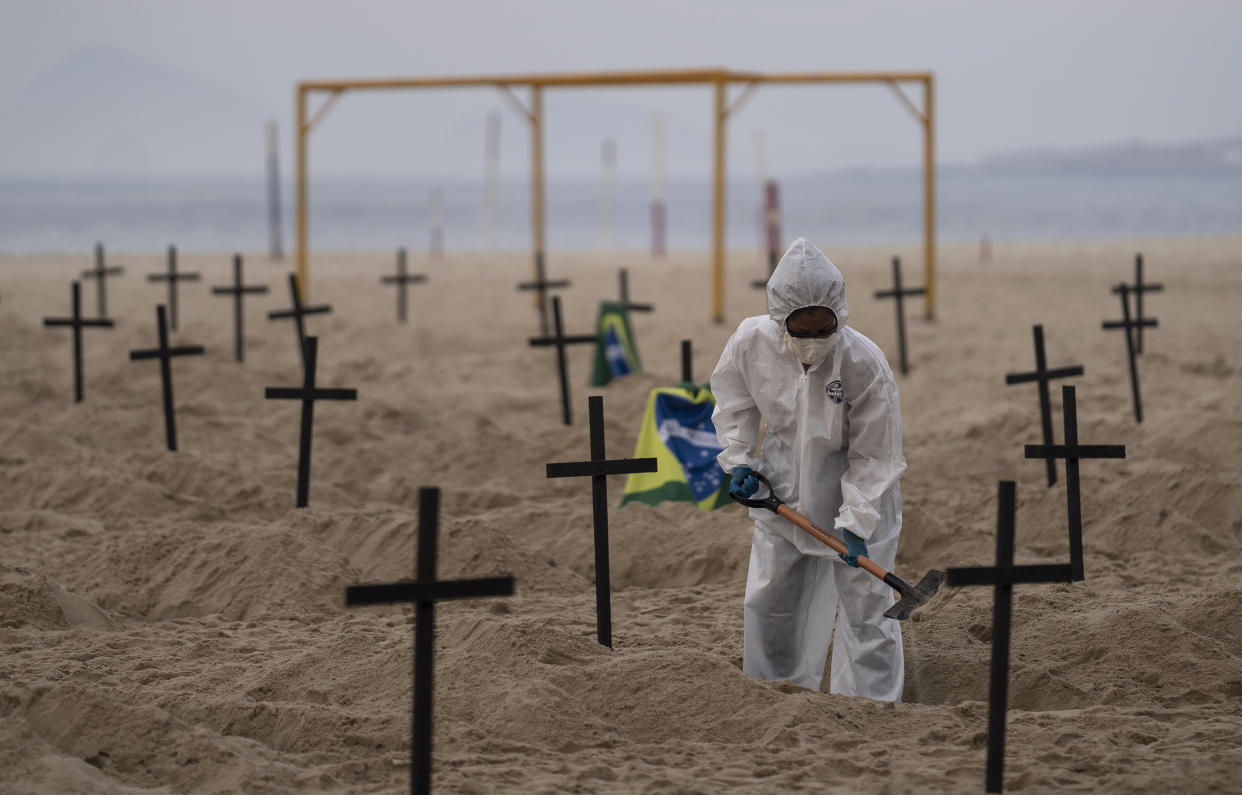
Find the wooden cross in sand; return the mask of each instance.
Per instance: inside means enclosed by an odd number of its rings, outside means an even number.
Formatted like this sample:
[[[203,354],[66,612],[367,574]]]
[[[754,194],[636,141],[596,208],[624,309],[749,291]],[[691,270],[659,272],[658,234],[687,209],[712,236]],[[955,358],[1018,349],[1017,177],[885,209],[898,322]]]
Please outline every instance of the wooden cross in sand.
[[[620,297],[619,302],[623,308],[629,311],[640,312],[651,312],[654,308],[652,304],[648,303],[635,303],[630,301],[628,275],[628,270],[624,268],[619,269],[619,291]]]
[[[1072,570],[1069,564],[1033,565],[1017,566],[1013,565],[1016,488],[1014,481],[1001,481],[999,485],[996,552],[996,565],[992,567],[951,568],[947,570],[947,583],[952,586],[975,586],[990,585],[994,587],[991,672],[990,676],[987,767],[985,780],[987,792],[1003,792],[1003,778],[1012,598],[1014,584],[1068,582],[1072,581]]]
[[[1024,455],[1028,459],[1041,457],[1050,462],[1057,458],[1064,458],[1066,462],[1067,502],[1072,580],[1081,581],[1085,578],[1083,559],[1079,467],[1080,458],[1094,458],[1125,459],[1125,445],[1078,445],[1075,386],[1062,386],[1065,445],[1025,445]]]
[[[242,255],[238,252],[234,257],[234,282],[232,287],[224,286],[212,287],[212,293],[216,295],[234,295],[235,333],[235,361],[240,362],[244,361],[243,304],[243,295],[248,294],[268,294],[269,288],[265,285],[249,286],[243,285],[242,266]]]
[[[97,316],[104,319],[107,315],[106,294],[106,278],[110,276],[121,275],[124,269],[121,265],[105,266],[104,248],[102,243],[96,243],[95,250],[95,268],[82,271],[82,278],[95,278],[97,282],[96,290],[97,298]]]
[[[1084,368],[1080,365],[1067,366],[1050,370],[1046,367],[1044,342],[1042,325],[1033,325],[1036,367],[1033,372],[1006,374],[1005,381],[1007,385],[1037,381],[1044,446],[1051,449],[1053,442],[1049,387],[1049,380],[1056,378],[1061,378],[1084,375]],[[1056,467],[1054,458],[1050,455],[1046,459],[1046,472],[1049,487],[1056,483]]]
[[[572,283],[568,280],[547,280],[545,271],[543,251],[536,251],[536,279],[532,281],[519,283],[516,287],[520,290],[536,290],[540,316],[540,332],[545,338],[548,334],[547,303],[546,294],[548,290],[566,288]]]
[[[1135,298],[1135,316],[1138,321],[1143,321],[1143,292],[1163,292],[1163,283],[1143,283],[1143,259],[1141,253],[1136,253],[1135,258],[1135,282],[1128,286]],[[1143,354],[1143,348],[1142,325],[1135,327],[1135,354]],[[1112,293],[1121,293],[1121,285],[1112,287]]]
[[[168,343],[168,331],[165,305],[157,305],[156,315],[158,334],[158,348],[130,351],[129,356],[131,361],[158,358],[160,362],[167,449],[171,451],[177,450],[171,365],[171,358],[179,356],[202,355],[206,352],[203,346],[195,345],[170,347]]]
[[[268,316],[269,320],[293,318],[295,322],[295,330],[299,355],[302,359],[304,371],[307,363],[304,354],[306,340],[304,322],[304,315],[323,314],[333,311],[330,305],[321,305],[303,306],[297,277],[296,273],[289,273],[289,282],[292,308],[285,310],[269,311]]]
[[[317,336],[306,337],[303,358],[305,363],[303,384],[302,388],[266,387],[265,399],[294,399],[302,402],[296,506],[300,508],[308,506],[309,479],[314,408],[315,400],[357,400],[357,390],[348,388],[316,388]]]
[[[1104,330],[1124,329],[1130,373],[1133,407],[1136,423],[1142,423],[1142,409],[1135,346],[1135,334],[1131,331],[1147,327],[1155,327],[1159,324],[1156,319],[1137,318],[1132,320],[1129,311],[1129,284],[1121,283],[1115,289],[1121,296],[1123,319],[1119,321],[1105,321],[1101,324]]]
[[[590,396],[589,401],[589,413],[591,460],[584,462],[550,463],[546,465],[546,477],[551,478],[588,476],[592,478],[595,571],[598,643],[612,648],[608,542],[608,517],[607,476],[658,471],[657,458],[606,460],[602,396]]]
[[[173,331],[178,329],[178,283],[182,281],[195,282],[199,281],[201,275],[196,272],[190,273],[178,272],[177,267],[177,251],[175,246],[169,245],[167,259],[168,265],[166,273],[149,274],[147,278],[150,282],[168,281],[169,300],[168,304],[170,311],[170,327]]]
[[[572,425],[571,411],[569,399],[567,366],[565,346],[571,344],[597,343],[599,334],[565,336],[563,332],[561,310],[559,297],[555,296],[552,298],[554,325],[554,335],[529,339],[529,344],[533,347],[555,346],[557,350],[557,357],[563,420],[565,425]]]
[[[907,354],[903,297],[908,296],[915,296],[924,294],[926,288],[920,287],[903,289],[901,279],[900,258],[895,256],[892,259],[893,289],[876,291],[874,297],[878,299],[889,298],[895,298],[900,370],[902,375],[908,374]]]
[[[397,321],[403,323],[407,321],[407,299],[408,285],[422,283],[427,280],[426,274],[407,274],[407,250],[402,247],[397,249],[397,271],[395,275],[388,275],[381,277],[380,284],[393,284],[397,286]]]
[[[419,494],[419,514],[417,579],[412,582],[349,586],[346,590],[345,601],[348,607],[409,602],[415,604],[415,634],[413,664],[413,694],[411,760],[411,793],[430,793],[433,726],[432,714],[435,606],[438,600],[506,596],[514,594],[514,577],[505,576],[465,580],[436,580],[439,492],[438,488],[421,488]]]
[[[103,327],[110,328],[114,325],[112,320],[102,317],[95,319],[82,319],[81,314],[80,283],[75,280],[72,284],[72,318],[43,318],[44,327],[53,327],[70,326],[73,330],[74,388],[75,402],[82,402],[84,397],[83,378],[82,329],[86,327]]]

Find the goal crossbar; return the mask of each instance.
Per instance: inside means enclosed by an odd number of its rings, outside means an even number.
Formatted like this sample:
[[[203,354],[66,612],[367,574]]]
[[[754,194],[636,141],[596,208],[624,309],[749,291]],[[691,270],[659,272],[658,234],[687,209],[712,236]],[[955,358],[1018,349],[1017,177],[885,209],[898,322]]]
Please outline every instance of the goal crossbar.
[[[542,96],[544,88],[657,85],[710,86],[714,89],[713,136],[713,213],[711,249],[712,317],[716,323],[724,321],[725,177],[725,131],[729,118],[760,84],[835,84],[880,83],[889,85],[922,128],[924,309],[927,319],[935,317],[935,236],[934,75],[930,72],[833,72],[767,73],[707,68],[697,69],[474,76],[452,76],[382,79],[312,80],[299,82],[296,89],[296,266],[304,299],[309,296],[308,195],[308,136],[341,94],[348,91],[490,87],[502,89],[524,112],[531,126],[531,215],[533,252],[545,251],[545,229]],[[921,109],[902,90],[903,83],[920,83],[923,90]],[[312,93],[328,93],[328,98],[314,115],[308,117],[309,100]],[[523,106],[511,90],[516,87],[529,88],[529,106]],[[728,89],[736,83],[744,87],[731,107],[728,103]]]

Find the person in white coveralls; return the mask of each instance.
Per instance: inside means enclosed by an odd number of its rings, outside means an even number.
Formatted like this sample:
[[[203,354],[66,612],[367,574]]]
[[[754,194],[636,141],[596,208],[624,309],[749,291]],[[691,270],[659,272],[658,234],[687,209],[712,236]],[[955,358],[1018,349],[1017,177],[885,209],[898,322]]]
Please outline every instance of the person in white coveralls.
[[[748,498],[758,491],[757,471],[767,477],[774,492],[798,512],[842,538],[850,554],[841,556],[785,519],[764,509],[750,509],[755,522],[744,605],[744,672],[764,680],[789,680],[812,691],[820,688],[830,641],[834,640],[829,689],[833,693],[899,702],[905,678],[900,623],[881,614],[896,601],[891,589],[856,566],[860,553],[889,570],[893,569],[901,527],[900,477],[907,466],[902,451],[898,389],[883,352],[865,336],[849,327],[844,278],[824,254],[804,238],[798,238],[783,256],[767,284],[768,315],[745,318],[727,343],[710,381],[716,405],[712,418],[723,450],[717,460],[731,477],[730,490]],[[767,423],[761,449],[758,441],[761,419]]]

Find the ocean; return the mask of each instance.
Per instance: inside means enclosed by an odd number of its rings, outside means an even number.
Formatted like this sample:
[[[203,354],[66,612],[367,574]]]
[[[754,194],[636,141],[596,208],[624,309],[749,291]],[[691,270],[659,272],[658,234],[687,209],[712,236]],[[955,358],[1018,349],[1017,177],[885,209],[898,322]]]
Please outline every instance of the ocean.
[[[1141,175],[997,174],[967,169],[944,169],[938,178],[938,234],[942,241],[1084,239],[1231,235],[1242,233],[1242,180],[1235,174]],[[259,174],[253,178],[211,177],[116,180],[0,179],[0,253],[88,252],[98,240],[116,251],[159,251],[172,244],[189,251],[266,250],[268,243],[265,180]],[[526,248],[530,245],[529,188],[521,178],[500,182],[494,236],[489,242],[483,226],[483,179],[442,181],[312,177],[310,229],[314,249],[386,249],[404,245],[414,250],[429,245],[433,188],[441,191],[445,249]],[[904,243],[920,239],[922,229],[921,182],[918,172],[851,172],[788,179],[782,182],[782,236],[851,243]],[[642,248],[650,246],[651,190],[646,180],[620,181],[609,195],[599,180],[549,179],[546,196],[549,249]],[[667,183],[668,247],[702,249],[711,243],[711,187],[707,179],[680,179]],[[757,182],[738,178],[728,184],[728,244],[739,248],[760,246],[760,190]],[[284,184],[282,199],[284,247],[292,249],[292,184]]]

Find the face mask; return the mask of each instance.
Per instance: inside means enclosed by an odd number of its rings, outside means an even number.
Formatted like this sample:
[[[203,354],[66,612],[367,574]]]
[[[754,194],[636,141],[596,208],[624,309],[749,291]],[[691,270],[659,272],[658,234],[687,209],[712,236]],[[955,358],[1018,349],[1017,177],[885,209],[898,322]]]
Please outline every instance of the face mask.
[[[839,334],[835,333],[823,338],[794,338],[786,331],[784,337],[784,342],[786,349],[793,353],[803,365],[811,366],[824,359],[835,345]]]

